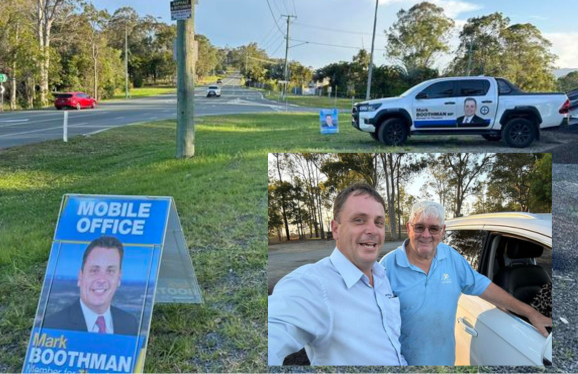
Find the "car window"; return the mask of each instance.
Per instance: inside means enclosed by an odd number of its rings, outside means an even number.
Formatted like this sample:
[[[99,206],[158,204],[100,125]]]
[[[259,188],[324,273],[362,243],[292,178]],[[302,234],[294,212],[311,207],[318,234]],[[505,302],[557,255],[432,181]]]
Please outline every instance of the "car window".
[[[483,239],[485,235],[485,232],[481,230],[454,230],[452,231],[446,231],[446,233],[443,242],[458,251],[470,264],[474,270],[478,270],[482,248]]]
[[[209,89],[217,89],[220,87],[216,86],[209,86]]]
[[[424,90],[422,92],[427,94],[427,99],[438,98],[451,97],[455,96],[454,87],[454,81],[445,81],[441,82],[435,83],[428,87]]]
[[[477,79],[478,80],[463,80],[458,82],[459,92],[459,96],[485,96],[489,90],[490,86],[490,81]]]
[[[66,98],[70,98],[74,95],[68,94],[59,94],[55,96],[58,98],[62,98],[62,99]]]

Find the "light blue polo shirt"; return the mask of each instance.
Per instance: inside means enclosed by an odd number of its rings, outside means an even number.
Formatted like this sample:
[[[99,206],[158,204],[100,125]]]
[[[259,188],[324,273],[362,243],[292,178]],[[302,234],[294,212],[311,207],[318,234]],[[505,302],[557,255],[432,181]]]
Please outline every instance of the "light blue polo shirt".
[[[428,274],[418,267],[409,263],[405,247],[409,240],[406,240],[403,245],[386,255],[382,263],[385,267],[394,294],[398,296],[401,304],[401,334],[400,338],[402,353],[409,365],[455,365],[455,344],[454,331],[458,299],[462,293],[470,295],[481,295],[492,281],[473,270],[465,258],[450,246],[439,243]]]

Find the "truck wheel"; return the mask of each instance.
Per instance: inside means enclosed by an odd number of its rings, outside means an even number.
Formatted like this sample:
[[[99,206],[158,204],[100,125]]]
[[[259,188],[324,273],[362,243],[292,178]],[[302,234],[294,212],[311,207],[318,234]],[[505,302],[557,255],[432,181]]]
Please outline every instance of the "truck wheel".
[[[505,141],[510,147],[519,148],[523,148],[527,147],[532,143],[536,136],[535,133],[535,128],[532,122],[526,119],[522,118],[516,118],[509,121],[506,125],[503,130],[503,137]]]
[[[403,144],[406,140],[408,135],[408,128],[405,122],[398,118],[391,118],[384,121],[379,127],[377,131],[378,139],[381,142],[387,145],[399,145]]]
[[[490,141],[500,141],[502,138],[503,137],[499,134],[483,134],[482,137],[487,140]]]
[[[379,141],[378,135],[377,132],[371,132],[369,133],[372,138],[377,141]]]

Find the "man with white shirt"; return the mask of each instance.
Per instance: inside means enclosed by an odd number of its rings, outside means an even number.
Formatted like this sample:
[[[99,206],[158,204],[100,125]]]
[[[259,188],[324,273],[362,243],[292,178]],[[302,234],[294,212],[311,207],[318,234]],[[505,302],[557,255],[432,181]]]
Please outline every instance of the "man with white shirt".
[[[104,334],[136,335],[138,331],[138,324],[136,318],[131,314],[111,305],[112,299],[121,282],[123,255],[124,251],[122,243],[117,238],[104,236],[92,241],[85,251],[81,268],[78,274],[77,285],[80,290],[80,298],[67,307],[44,320],[43,328],[59,329],[83,331]]]
[[[474,126],[478,126],[488,124],[484,119],[480,117],[475,114],[477,109],[477,101],[473,98],[466,98],[464,102],[464,111],[465,115],[457,118],[457,122],[460,127]]]
[[[400,318],[399,301],[392,291],[384,269],[376,260],[385,240],[385,204],[383,199],[371,185],[357,183],[338,193],[334,205],[334,216],[330,226],[337,244],[332,254],[316,263],[302,266],[281,279],[268,299],[268,365],[281,365],[286,356],[305,348],[312,365],[407,365],[401,353],[399,339],[401,322]]]

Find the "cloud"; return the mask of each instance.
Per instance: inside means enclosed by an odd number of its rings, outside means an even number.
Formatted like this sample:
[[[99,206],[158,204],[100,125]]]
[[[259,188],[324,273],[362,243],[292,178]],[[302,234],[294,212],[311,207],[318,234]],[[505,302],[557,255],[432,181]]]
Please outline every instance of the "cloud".
[[[578,68],[578,50],[572,41],[578,40],[578,32],[574,32],[572,33],[542,33],[542,35],[552,43],[552,47],[551,51],[558,56],[558,60],[556,61],[556,65],[561,68]]]
[[[428,0],[438,6],[444,8],[445,14],[449,17],[454,19],[462,13],[478,10],[483,8],[483,6],[469,2],[457,0]],[[379,5],[385,5],[400,4],[404,7],[410,7],[414,5],[423,1],[424,0],[379,0]]]

